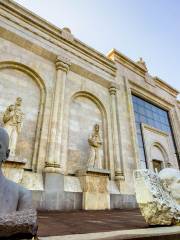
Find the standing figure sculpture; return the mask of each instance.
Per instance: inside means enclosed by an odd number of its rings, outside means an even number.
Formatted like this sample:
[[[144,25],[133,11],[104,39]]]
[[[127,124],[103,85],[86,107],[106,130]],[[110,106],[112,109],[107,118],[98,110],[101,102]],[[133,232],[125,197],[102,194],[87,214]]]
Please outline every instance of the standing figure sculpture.
[[[100,137],[100,133],[99,132],[100,128],[99,124],[95,124],[94,127],[93,132],[88,140],[90,147],[90,153],[88,161],[88,167],[93,168],[97,168],[102,169],[102,161],[100,157],[100,148],[102,144],[102,141]]]
[[[15,157],[17,141],[19,133],[21,132],[22,126],[22,122],[24,114],[23,113],[21,110],[22,100],[22,98],[18,97],[14,105],[9,105],[4,113],[3,118],[4,127],[7,131],[9,136],[9,147],[11,151],[10,155],[11,157]]]

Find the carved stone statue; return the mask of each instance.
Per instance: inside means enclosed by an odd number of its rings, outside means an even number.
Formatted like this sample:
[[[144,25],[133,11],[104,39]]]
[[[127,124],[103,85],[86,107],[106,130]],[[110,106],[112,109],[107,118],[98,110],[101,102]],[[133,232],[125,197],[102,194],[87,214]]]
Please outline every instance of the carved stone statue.
[[[101,169],[102,167],[102,161],[100,157],[100,148],[102,144],[102,141],[100,137],[100,133],[99,132],[100,128],[99,124],[95,124],[94,127],[93,132],[88,140],[88,142],[90,146],[90,153],[88,161],[88,167],[93,168],[97,168]]]
[[[175,200],[172,195],[169,194],[169,192],[162,182],[162,181],[158,174],[146,169],[147,170],[138,170],[134,172],[136,198],[142,214],[149,225],[173,225],[171,224],[180,225],[180,206]],[[176,182],[176,190],[180,189],[180,183]],[[165,175],[160,173],[161,176]]]
[[[159,176],[163,185],[164,188],[171,196],[176,202],[180,207],[180,171],[176,170],[178,169],[168,168],[164,168],[166,169],[162,169],[159,173]]]
[[[0,128],[0,238],[15,235],[21,235],[25,234],[27,239],[28,236],[32,236],[36,234],[37,229],[36,218],[37,220],[36,212],[33,208],[32,205],[31,192],[16,183],[9,180],[4,176],[1,168],[3,162],[8,158],[10,150],[8,149],[9,145],[9,138],[8,134],[4,128]]]
[[[17,140],[19,133],[21,132],[22,124],[23,117],[24,115],[21,110],[22,100],[20,97],[18,97],[14,105],[9,105],[4,113],[3,118],[4,127],[7,131],[9,136],[10,141],[9,142],[9,147],[11,151],[10,154],[11,157],[14,157],[16,148]]]

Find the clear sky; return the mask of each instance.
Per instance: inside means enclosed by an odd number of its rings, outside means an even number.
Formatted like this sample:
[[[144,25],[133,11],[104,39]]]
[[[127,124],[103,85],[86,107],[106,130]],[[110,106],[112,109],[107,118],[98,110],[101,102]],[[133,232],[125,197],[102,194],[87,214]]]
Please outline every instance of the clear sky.
[[[151,75],[159,77],[180,91],[180,0],[15,0],[19,3],[60,28],[69,27],[74,35],[74,36],[102,53],[106,54],[110,49],[115,48],[130,58],[136,61],[140,56],[144,59]]]

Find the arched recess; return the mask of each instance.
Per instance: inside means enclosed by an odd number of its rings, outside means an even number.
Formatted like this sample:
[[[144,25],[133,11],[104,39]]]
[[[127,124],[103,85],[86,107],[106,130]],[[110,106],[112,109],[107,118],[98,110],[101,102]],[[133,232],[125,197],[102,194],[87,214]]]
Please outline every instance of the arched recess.
[[[162,144],[158,142],[154,142],[151,146],[150,150],[151,162],[152,166],[153,164],[153,160],[161,162],[163,169],[166,166],[169,161],[168,155],[165,149],[162,145]]]
[[[71,97],[69,113],[68,136],[67,159],[66,168],[68,174],[75,174],[76,171],[82,168],[84,168],[87,163],[89,152],[88,138],[92,131],[95,123],[100,123],[100,134],[103,141],[103,146],[101,150],[102,152],[101,156],[102,158],[103,168],[108,168],[108,143],[107,120],[107,115],[105,107],[102,103],[97,97],[90,93],[85,91],[79,91]]]
[[[40,94],[39,95],[39,101],[38,106],[37,119],[35,128],[33,148],[31,160],[30,164],[26,167],[30,168],[33,168],[34,171],[36,171],[38,155],[39,151],[39,144],[40,142],[42,125],[44,112],[44,108],[46,97],[46,90],[45,85],[43,80],[34,70],[27,66],[23,64],[18,62],[8,61],[2,61],[4,62],[0,62],[0,72],[3,71],[14,70],[14,75],[18,72],[27,76],[33,81],[39,90]],[[21,92],[20,92],[16,94],[17,97],[21,96]],[[13,104],[14,99],[14,97],[10,104]],[[29,89],[29,93],[31,93],[31,89]],[[31,99],[29,96],[29,100],[31,103]],[[14,83],[17,84],[19,83]]]

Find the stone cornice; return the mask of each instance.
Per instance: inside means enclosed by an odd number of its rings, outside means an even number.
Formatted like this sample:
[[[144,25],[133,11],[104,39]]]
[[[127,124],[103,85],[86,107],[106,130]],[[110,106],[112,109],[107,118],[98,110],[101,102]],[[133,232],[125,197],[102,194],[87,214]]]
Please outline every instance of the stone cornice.
[[[143,77],[145,77],[145,75],[147,72],[147,70],[143,67],[142,67],[137,63],[130,59],[126,56],[119,52],[115,49],[112,49],[109,53],[108,51],[107,57],[114,61],[119,63],[126,67],[132,71]]]
[[[116,61],[134,72],[145,78],[147,73],[147,72],[146,68],[142,67],[137,63],[130,59],[126,56],[119,52],[115,49],[112,49],[107,55],[109,58],[115,61]],[[156,86],[164,90],[170,94],[174,97],[178,97],[177,96],[179,93],[179,91],[172,87],[168,84],[159,78],[157,77],[153,77]]]
[[[11,0],[1,0],[0,3],[0,10],[1,8],[0,15],[1,15],[11,21],[15,22],[15,18],[19,20],[15,23],[24,28],[25,28],[24,24],[26,24],[26,29],[31,32],[53,43],[58,40],[58,42],[66,45],[76,50],[85,56],[91,59],[97,63],[96,66],[101,68],[105,71],[113,76],[117,75],[116,74],[116,68],[114,62],[106,57],[106,56],[100,53],[99,52],[83,43],[79,40],[75,38],[74,37],[73,41],[63,37],[62,30],[45,20],[33,13]],[[4,10],[4,14],[3,12],[2,10]],[[103,66],[99,66],[99,64],[101,65]],[[9,14],[9,16],[6,15]]]
[[[169,93],[170,94],[174,97],[178,97],[177,96],[179,93],[179,91],[172,87],[161,79],[157,77],[154,77],[155,82],[156,86],[157,86],[162,89]]]
[[[130,85],[131,92],[136,95],[142,98],[152,102],[153,103],[168,111],[173,107],[174,107],[174,103],[171,103],[165,99],[151,91],[143,87],[139,84],[138,84],[131,80],[128,80],[128,81]]]

